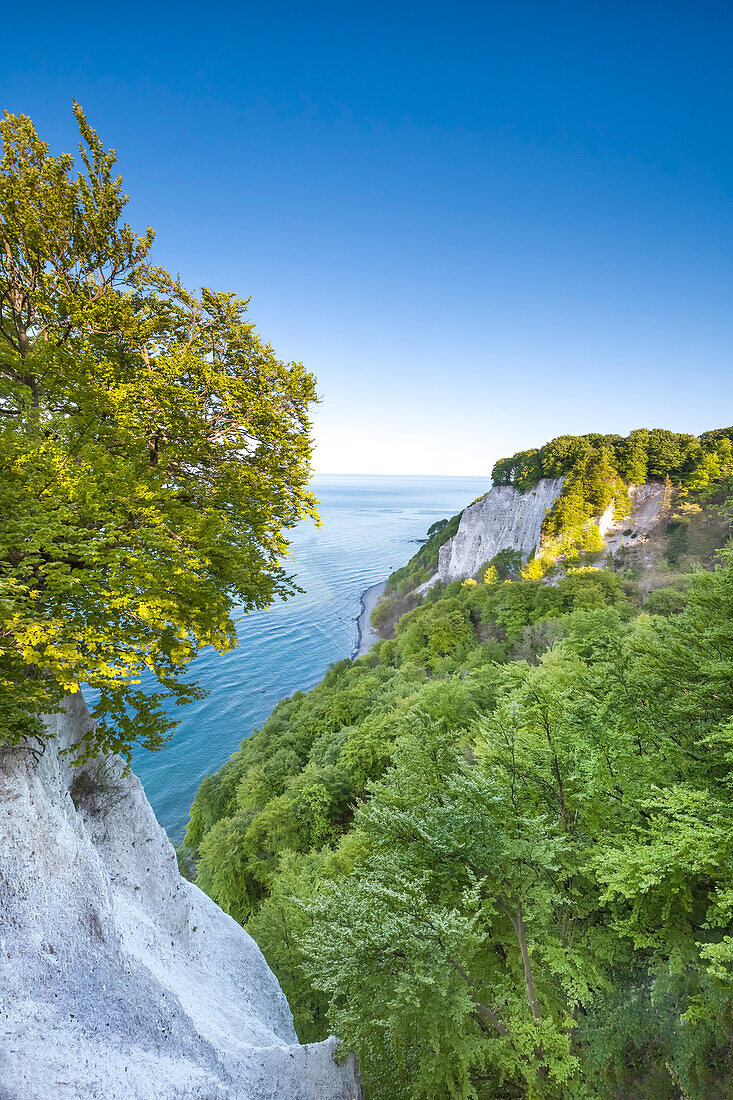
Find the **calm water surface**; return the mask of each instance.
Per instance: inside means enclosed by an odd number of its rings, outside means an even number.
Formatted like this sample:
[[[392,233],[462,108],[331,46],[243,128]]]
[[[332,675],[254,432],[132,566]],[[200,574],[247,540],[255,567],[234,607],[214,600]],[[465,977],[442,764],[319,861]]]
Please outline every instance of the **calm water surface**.
[[[217,769],[266,718],[281,699],[317,684],[330,664],[351,655],[356,643],[360,595],[366,589],[406,562],[418,548],[415,543],[435,520],[455,514],[491,486],[487,478],[380,477],[322,476],[312,482],[323,524],[320,530],[311,523],[301,523],[290,535],[297,562],[293,569],[304,592],[265,611],[242,615],[238,622],[239,647],[228,655],[205,650],[192,667],[192,676],[210,692],[206,699],[174,711],[181,720],[170,743],[156,754],[138,748],[133,755],[133,766],[161,823],[176,842],[181,839],[193,797],[203,777]]]

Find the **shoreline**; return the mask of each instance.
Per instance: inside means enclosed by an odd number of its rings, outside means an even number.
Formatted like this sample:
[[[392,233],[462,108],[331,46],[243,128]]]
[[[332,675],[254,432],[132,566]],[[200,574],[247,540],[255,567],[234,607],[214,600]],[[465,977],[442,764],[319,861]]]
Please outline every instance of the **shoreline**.
[[[370,616],[386,585],[386,580],[368,587],[362,594],[360,598],[360,612],[357,618],[357,641],[351,659],[353,660],[366,654],[379,639],[377,632],[371,627]]]

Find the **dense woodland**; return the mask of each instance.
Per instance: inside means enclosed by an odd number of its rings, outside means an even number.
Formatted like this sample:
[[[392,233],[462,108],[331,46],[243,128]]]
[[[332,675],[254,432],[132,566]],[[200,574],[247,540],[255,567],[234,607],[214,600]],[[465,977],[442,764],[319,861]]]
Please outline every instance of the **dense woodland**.
[[[633,480],[667,479],[671,491],[657,527],[642,544],[613,558],[571,540],[539,578],[513,554],[504,552],[471,579],[432,588],[367,656],[335,665],[313,691],[289,698],[196,795],[181,860],[205,890],[254,934],[289,998],[302,1041],[336,1032],[360,1057],[368,1096],[374,1099],[590,1097],[711,1098],[733,1097],[733,790],[733,552],[725,549],[733,514],[732,429],[700,437],[638,431],[626,440],[594,436],[559,441],[498,465],[497,480],[511,476],[525,489],[539,476],[565,476],[564,489],[586,492],[600,470],[606,487],[583,503],[596,515]],[[402,600],[435,563],[438,544],[457,524],[432,529],[418,556],[389,583]]]

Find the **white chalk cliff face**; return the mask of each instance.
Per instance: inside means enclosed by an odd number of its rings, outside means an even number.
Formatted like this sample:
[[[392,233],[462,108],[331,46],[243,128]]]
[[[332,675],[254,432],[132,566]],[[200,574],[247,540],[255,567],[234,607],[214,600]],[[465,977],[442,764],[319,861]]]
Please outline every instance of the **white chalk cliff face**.
[[[457,533],[439,549],[438,575],[430,580],[447,582],[471,576],[502,549],[519,550],[525,558],[531,550],[539,547],[542,525],[546,514],[559,496],[562,488],[562,479],[543,478],[533,490],[521,493],[511,485],[495,486],[481,499],[464,510]]]
[[[5,1100],[149,1100],[351,1100],[362,1096],[355,1059],[335,1064],[336,1039],[300,1047],[287,1002],[256,944],[238,924],[178,873],[174,852],[139,783],[118,757],[108,757],[77,770],[57,750],[76,743],[91,721],[80,694],[70,698],[66,712],[48,720],[56,736],[39,760],[23,748],[0,752],[0,1099]]]
[[[511,549],[521,552],[525,560],[531,551],[540,547],[542,523],[560,494],[564,480],[544,478],[533,490],[522,493],[508,485],[494,486],[482,499],[464,509],[456,535],[447,541],[439,550],[438,572],[415,590],[421,594],[438,581],[448,582],[473,576],[487,562],[503,549]],[[661,482],[628,486],[632,506],[629,513],[619,519],[614,518],[614,501],[596,521],[607,551],[614,553],[621,548],[643,545],[658,522],[666,488]]]

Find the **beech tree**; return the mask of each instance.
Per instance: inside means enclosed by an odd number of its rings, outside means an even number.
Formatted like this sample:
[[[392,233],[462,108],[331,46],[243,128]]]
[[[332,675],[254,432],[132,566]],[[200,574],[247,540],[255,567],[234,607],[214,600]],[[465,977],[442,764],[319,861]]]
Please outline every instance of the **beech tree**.
[[[86,754],[114,750],[128,754],[134,739],[156,748],[174,723],[159,708],[165,696],[183,702],[200,691],[181,676],[202,645],[227,650],[236,644],[232,610],[260,608],[296,589],[282,562],[288,550],[285,531],[303,517],[315,517],[315,502],[307,487],[311,447],[309,405],[315,398],[315,380],[301,364],[280,362],[247,319],[247,300],[206,288],[195,294],[151,260],[152,228],[139,236],[121,218],[127,201],[120,178],[112,176],[116,154],[106,149],[77,104],[73,104],[81,137],[79,171],[71,154],[53,156],[28,117],[5,114],[0,129],[3,144],[0,181],[0,738],[15,744],[25,735],[45,736],[39,714],[58,708],[63,695],[86,683],[99,692],[96,730],[88,732]],[[149,694],[140,689],[140,676],[147,671],[156,677],[160,688]]]

